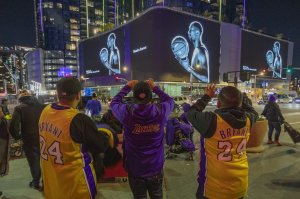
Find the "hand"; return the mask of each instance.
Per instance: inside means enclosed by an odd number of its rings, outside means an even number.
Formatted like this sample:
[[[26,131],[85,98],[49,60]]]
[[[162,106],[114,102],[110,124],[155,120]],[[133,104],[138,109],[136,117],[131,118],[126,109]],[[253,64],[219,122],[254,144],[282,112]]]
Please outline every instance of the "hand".
[[[152,78],[150,78],[147,80],[146,81],[149,85],[151,89],[152,91],[155,86],[154,82]]]
[[[132,80],[128,82],[127,84],[131,89],[136,85],[134,84],[138,83],[138,80]]]
[[[216,89],[215,84],[208,84],[206,90],[205,90],[207,95],[209,95],[212,99],[215,95]]]

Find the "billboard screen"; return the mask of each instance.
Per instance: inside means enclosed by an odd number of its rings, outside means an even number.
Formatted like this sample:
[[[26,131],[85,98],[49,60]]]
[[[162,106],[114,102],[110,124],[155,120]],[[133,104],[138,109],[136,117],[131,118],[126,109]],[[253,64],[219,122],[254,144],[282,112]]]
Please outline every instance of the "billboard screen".
[[[167,9],[156,9],[147,13],[129,24],[131,59],[131,65],[133,76],[141,79],[151,77],[158,81],[211,82],[217,82],[219,78],[220,38],[220,27],[219,23],[171,10]]]
[[[93,38],[85,40],[79,44],[80,60],[80,66],[82,69],[82,71],[86,77],[90,77],[109,76],[115,74],[122,74],[122,68],[124,65],[124,29],[120,28],[115,30]]]
[[[123,78],[130,79],[137,79],[141,80],[152,77],[155,81],[174,82],[218,82],[219,78],[220,42],[220,23],[212,21],[188,14],[164,8],[156,8],[150,10],[144,14],[125,25],[119,28],[90,39],[79,42],[79,60],[81,73],[87,77],[98,77],[102,78],[111,76],[117,74]]]
[[[286,72],[288,52],[288,41],[279,40],[275,38],[268,36],[258,34],[253,32],[247,31],[242,31],[241,64],[241,70],[246,70],[256,72],[258,73],[264,70],[266,71],[265,75],[270,77],[277,78],[286,78]]]

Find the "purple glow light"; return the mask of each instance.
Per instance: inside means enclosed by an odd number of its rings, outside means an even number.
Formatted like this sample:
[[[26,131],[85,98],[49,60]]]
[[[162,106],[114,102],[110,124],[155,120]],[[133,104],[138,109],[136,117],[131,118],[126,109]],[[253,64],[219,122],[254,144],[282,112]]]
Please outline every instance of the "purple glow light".
[[[70,68],[65,67],[61,67],[60,69],[59,67],[58,75],[56,76],[61,77],[71,77],[72,75],[72,69]]]
[[[40,20],[41,28],[42,32],[44,32],[43,21],[43,13],[42,15],[43,11],[42,4],[42,0],[40,0]]]
[[[246,12],[246,0],[244,0],[244,5],[243,16],[242,27],[244,30],[245,26]]]

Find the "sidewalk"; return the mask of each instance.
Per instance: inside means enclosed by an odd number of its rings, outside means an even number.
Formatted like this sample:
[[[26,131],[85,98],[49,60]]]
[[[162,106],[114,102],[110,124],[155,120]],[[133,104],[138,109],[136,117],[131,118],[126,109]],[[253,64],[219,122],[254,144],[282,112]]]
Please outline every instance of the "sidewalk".
[[[300,194],[300,145],[294,145],[286,133],[282,133],[281,138],[283,146],[279,147],[273,145],[269,146],[266,145],[267,149],[262,153],[248,153],[249,165],[249,190],[246,199],[298,199]],[[184,154],[180,154],[177,158],[171,159],[166,159],[165,164],[164,199],[195,199],[195,193],[197,189],[197,176],[199,164],[199,150],[195,152],[195,161],[186,161]],[[10,161],[10,168],[9,175],[0,179],[0,189],[8,199],[42,199],[43,197],[41,193],[35,190],[29,188],[28,184],[31,179],[27,162],[25,158]],[[99,195],[101,199],[131,199],[132,195],[127,181],[119,183],[102,183],[98,184]],[[200,135],[195,134],[194,140],[198,140]],[[199,148],[199,140],[195,146]]]

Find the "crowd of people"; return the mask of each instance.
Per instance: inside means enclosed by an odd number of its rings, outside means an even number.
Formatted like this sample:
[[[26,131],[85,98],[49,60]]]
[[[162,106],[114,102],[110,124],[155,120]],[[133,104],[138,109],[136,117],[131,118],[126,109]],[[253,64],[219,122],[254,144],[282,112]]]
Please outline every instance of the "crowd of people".
[[[110,109],[100,117],[101,105],[95,93],[86,106],[86,113],[80,112],[77,108],[81,100],[81,85],[77,78],[62,78],[57,84],[57,102],[46,105],[39,103],[35,97],[25,90],[19,94],[19,105],[15,107],[11,118],[5,117],[10,114],[7,105],[7,100],[3,99],[0,108],[0,176],[7,174],[8,168],[8,160],[9,134],[16,140],[23,139],[23,147],[31,173],[32,179],[29,183],[29,187],[42,191],[45,198],[50,199],[74,199],[97,198],[97,181],[103,174],[103,164],[112,165],[117,161],[123,160],[125,169],[128,173],[129,186],[135,199],[146,199],[148,193],[151,199],[163,199],[163,183],[165,154],[164,149],[165,139],[165,129],[175,105],[174,100],[150,79],[143,81],[131,80],[114,96],[109,105]],[[177,119],[190,127],[188,141],[193,144],[193,132],[200,132],[200,167],[198,177],[198,189],[196,193],[196,199],[216,198],[221,199],[242,198],[246,195],[248,186],[248,162],[246,152],[246,144],[250,135],[250,130],[258,118],[258,114],[254,109],[250,100],[235,87],[229,86],[222,88],[218,95],[217,109],[213,111],[204,111],[207,104],[216,94],[216,88],[215,84],[209,84],[206,89],[206,93],[192,105],[185,105],[183,114]],[[262,113],[268,119],[269,125],[268,144],[275,144],[279,146],[280,125],[285,121],[280,110],[274,99],[274,96],[269,96],[269,102]],[[119,141],[122,134],[123,152],[114,152]],[[134,100],[129,103],[124,99],[132,91]],[[153,92],[159,97],[159,103],[152,103]],[[272,139],[272,131],[276,130],[274,143]]]

